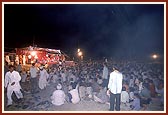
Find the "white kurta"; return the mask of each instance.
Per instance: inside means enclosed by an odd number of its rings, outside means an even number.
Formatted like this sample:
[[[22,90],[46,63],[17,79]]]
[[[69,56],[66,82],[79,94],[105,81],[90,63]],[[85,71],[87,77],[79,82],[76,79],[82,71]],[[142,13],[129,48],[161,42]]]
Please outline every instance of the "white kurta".
[[[12,99],[12,94],[14,91],[18,99],[23,98],[23,96],[20,90],[21,89],[20,82],[21,78],[20,74],[16,71],[14,71],[11,73],[10,71],[6,73],[5,76],[5,88],[7,88],[7,96],[8,100],[7,105],[11,105],[13,100]],[[16,83],[14,85],[10,85],[14,82]]]
[[[65,96],[66,98],[64,91],[62,90],[55,90],[52,95],[51,97],[52,103],[53,104],[58,106],[63,105],[65,101]]]
[[[45,69],[44,69],[41,71],[40,72],[39,85],[40,90],[41,89],[44,89],[47,85],[47,79],[49,75]]]
[[[108,68],[105,66],[104,65],[102,78],[104,79],[108,79]]]
[[[79,92],[78,94],[77,86],[76,88],[69,91],[69,92],[72,96],[72,100],[71,98],[72,103],[76,104],[77,103],[80,101]]]
[[[129,95],[127,91],[122,91],[121,94],[121,102],[125,103],[129,102]]]

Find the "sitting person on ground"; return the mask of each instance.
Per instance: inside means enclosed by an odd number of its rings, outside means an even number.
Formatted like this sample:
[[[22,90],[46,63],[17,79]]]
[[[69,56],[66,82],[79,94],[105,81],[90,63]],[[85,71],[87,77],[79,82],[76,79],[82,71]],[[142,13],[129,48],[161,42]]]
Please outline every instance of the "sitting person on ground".
[[[134,95],[134,100],[132,101],[130,106],[131,110],[139,111],[141,109],[140,102],[140,97],[138,93],[137,93],[135,94]]]
[[[86,90],[85,83],[83,82],[81,82],[79,88],[79,95],[81,100],[83,100],[85,98],[86,94]]]
[[[86,98],[89,97],[87,98],[91,99],[93,94],[93,90],[91,86],[91,83],[86,83]]]
[[[146,110],[148,105],[149,105],[151,101],[151,97],[149,89],[148,88],[147,89],[148,85],[147,83],[143,83],[143,89],[141,90],[140,97],[141,97],[140,101],[141,105],[143,108],[143,110]]]
[[[92,82],[91,86],[93,90],[93,94],[97,94],[100,90],[100,87],[98,83],[97,82],[97,78],[94,78]]]
[[[106,89],[106,87],[104,87],[100,86],[100,90],[98,94],[93,95],[94,101],[101,103],[104,103],[108,104],[109,102],[109,97],[106,92],[107,92]]]
[[[51,100],[52,104],[53,104],[57,106],[63,105],[65,101],[65,94],[63,90],[62,89],[62,85],[60,84],[58,84],[55,91],[53,93],[51,97],[52,102]]]
[[[128,102],[129,104],[129,96],[128,92],[127,92],[125,87],[122,87],[121,96],[121,103],[124,103],[122,104],[127,105]]]
[[[150,93],[152,98],[155,98],[156,95],[155,86],[153,82],[153,80],[149,80],[149,87]]]
[[[132,102],[134,99],[134,89],[135,88],[131,87],[129,89],[129,102]]]
[[[164,106],[164,84],[162,83],[161,82],[158,88],[156,87],[155,86],[155,90],[158,94],[159,100],[160,98],[161,106]]]
[[[75,81],[72,85],[72,90],[68,91],[70,92],[68,93],[70,102],[72,102],[74,104],[78,103],[80,100],[79,93],[78,92],[78,88],[79,86]]]

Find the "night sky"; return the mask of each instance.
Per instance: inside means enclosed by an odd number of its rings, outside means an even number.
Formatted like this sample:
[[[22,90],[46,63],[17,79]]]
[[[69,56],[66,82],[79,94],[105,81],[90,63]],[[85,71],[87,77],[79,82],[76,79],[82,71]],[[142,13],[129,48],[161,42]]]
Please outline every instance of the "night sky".
[[[13,48],[28,47],[29,45],[33,45],[33,41],[39,47],[51,48],[60,49],[64,52],[71,56],[75,55],[75,53],[79,46],[84,53],[84,57],[100,58],[103,57],[114,57],[125,58],[136,57],[142,58],[147,57],[153,53],[157,53],[163,56],[164,50],[164,4],[129,4],[131,5],[121,4],[58,4],[6,4],[4,6],[4,44],[5,48]]]

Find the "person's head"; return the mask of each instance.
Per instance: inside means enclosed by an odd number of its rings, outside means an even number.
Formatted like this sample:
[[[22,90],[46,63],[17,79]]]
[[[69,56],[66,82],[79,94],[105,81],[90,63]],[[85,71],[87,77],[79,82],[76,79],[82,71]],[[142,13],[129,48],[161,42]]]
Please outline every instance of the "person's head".
[[[122,87],[122,91],[126,91],[126,87]]]
[[[72,84],[72,89],[75,89],[77,84],[75,82],[73,83]]]
[[[119,70],[117,66],[113,66],[113,71],[116,70],[120,71]]]
[[[147,88],[148,89],[149,84],[148,83],[144,83],[142,84],[143,88]]]
[[[142,82],[143,82],[143,78],[139,78],[139,81]]]
[[[60,84],[58,84],[56,88],[58,89],[56,90],[61,90],[62,89],[62,85]]]
[[[9,71],[12,72],[13,72],[14,68],[14,66],[13,65],[9,65]]]

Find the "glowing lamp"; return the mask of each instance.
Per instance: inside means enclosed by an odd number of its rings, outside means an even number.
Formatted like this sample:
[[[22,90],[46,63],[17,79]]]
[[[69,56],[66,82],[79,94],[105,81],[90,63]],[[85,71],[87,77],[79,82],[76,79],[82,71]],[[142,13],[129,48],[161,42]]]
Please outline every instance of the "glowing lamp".
[[[32,54],[30,55],[35,56],[36,54],[36,52],[34,51],[30,53]]]
[[[28,55],[28,58],[31,59],[31,55]]]
[[[35,55],[35,59],[38,59],[37,55]]]
[[[154,60],[155,59],[159,57],[155,54],[152,56]]]
[[[79,54],[80,50],[79,48],[77,52],[78,52]]]
[[[82,52],[78,52],[78,56],[82,56]]]

